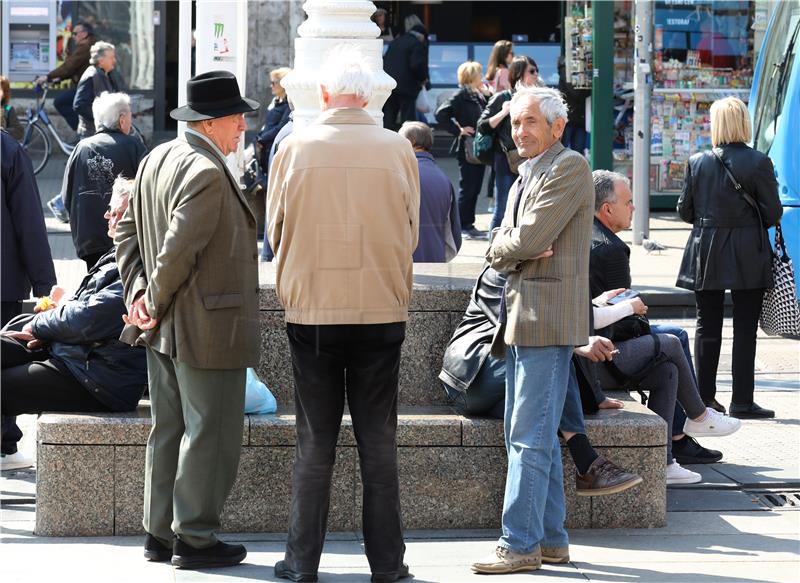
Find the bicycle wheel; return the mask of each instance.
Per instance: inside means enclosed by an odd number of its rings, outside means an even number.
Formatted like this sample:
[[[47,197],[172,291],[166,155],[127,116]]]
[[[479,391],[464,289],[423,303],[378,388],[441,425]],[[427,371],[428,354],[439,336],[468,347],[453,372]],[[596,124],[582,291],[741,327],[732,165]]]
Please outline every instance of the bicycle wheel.
[[[22,125],[25,127],[21,144],[31,160],[35,174],[37,174],[43,169],[47,162],[50,154],[50,142],[49,138],[43,129],[36,123],[30,125],[27,120],[22,120]]]

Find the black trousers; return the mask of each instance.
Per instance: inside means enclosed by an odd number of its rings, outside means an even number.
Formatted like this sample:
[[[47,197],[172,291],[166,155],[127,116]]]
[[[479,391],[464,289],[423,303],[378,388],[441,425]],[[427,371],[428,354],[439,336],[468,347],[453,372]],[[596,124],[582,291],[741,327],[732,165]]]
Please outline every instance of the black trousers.
[[[23,435],[15,421],[15,415],[35,413],[46,411],[69,412],[83,412],[110,411],[68,372],[49,359],[48,351],[42,349],[30,350],[22,342],[6,337],[0,337],[1,348],[0,359],[2,366],[0,383],[2,387],[2,400],[0,404],[2,411],[2,453],[11,454],[17,452],[17,444]]]
[[[384,117],[383,122],[386,129],[397,131],[405,121],[416,121],[416,98],[412,97],[398,95],[397,92],[393,92],[387,100],[383,108]]]
[[[733,379],[732,402],[738,404],[749,404],[753,402],[754,382],[754,367],[757,327],[763,299],[763,288],[752,290],[732,290],[733,310],[733,341],[732,374]],[[695,291],[697,314],[697,325],[695,339],[695,361],[698,384],[703,400],[708,402],[715,398],[717,373],[722,339],[722,329],[724,309],[724,290]]]
[[[405,323],[369,325],[299,325],[289,323],[287,329],[294,373],[297,437],[286,555],[287,566],[302,573],[316,573],[326,534],[331,482],[338,436],[346,398],[352,420],[358,450],[363,488],[363,507],[362,524],[366,554],[373,573],[397,573],[402,563],[405,549],[401,524],[396,439],[399,365],[401,346],[405,336]]]
[[[459,158],[458,162],[459,168],[459,185],[458,202],[461,225],[462,230],[467,230],[474,227],[476,204],[482,186],[486,165],[469,164],[466,160]]]

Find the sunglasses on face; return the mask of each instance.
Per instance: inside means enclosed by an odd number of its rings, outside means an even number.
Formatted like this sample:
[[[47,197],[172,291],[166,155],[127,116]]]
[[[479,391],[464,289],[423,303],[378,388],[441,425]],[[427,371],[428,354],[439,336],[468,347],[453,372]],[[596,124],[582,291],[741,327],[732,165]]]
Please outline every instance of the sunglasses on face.
[[[528,74],[533,75],[538,75],[539,71],[538,68],[532,68],[528,70]]]

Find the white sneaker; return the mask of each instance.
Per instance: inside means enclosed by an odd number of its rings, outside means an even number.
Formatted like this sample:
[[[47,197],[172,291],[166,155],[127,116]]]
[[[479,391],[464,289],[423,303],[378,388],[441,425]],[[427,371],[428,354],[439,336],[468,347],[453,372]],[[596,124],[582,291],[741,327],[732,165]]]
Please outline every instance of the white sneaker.
[[[694,437],[717,437],[730,435],[739,430],[741,423],[739,419],[722,414],[711,408],[706,408],[707,416],[701,421],[694,421],[688,418],[685,423],[683,432],[688,435]]]
[[[24,456],[21,452],[16,452],[13,454],[0,454],[0,471],[12,470],[21,469],[33,466],[33,460]]]
[[[666,467],[666,485],[691,484],[699,482],[702,480],[702,476],[698,473],[692,471],[682,467],[673,458],[673,462]]]

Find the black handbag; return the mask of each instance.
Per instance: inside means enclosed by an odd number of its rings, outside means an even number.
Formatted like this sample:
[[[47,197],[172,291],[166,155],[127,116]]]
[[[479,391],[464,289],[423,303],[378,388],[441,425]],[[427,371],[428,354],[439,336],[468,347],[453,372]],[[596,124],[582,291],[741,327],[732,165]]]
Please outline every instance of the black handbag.
[[[609,339],[613,342],[621,342],[642,336],[651,334],[651,330],[649,322],[645,315],[632,314],[597,331],[597,334]]]

